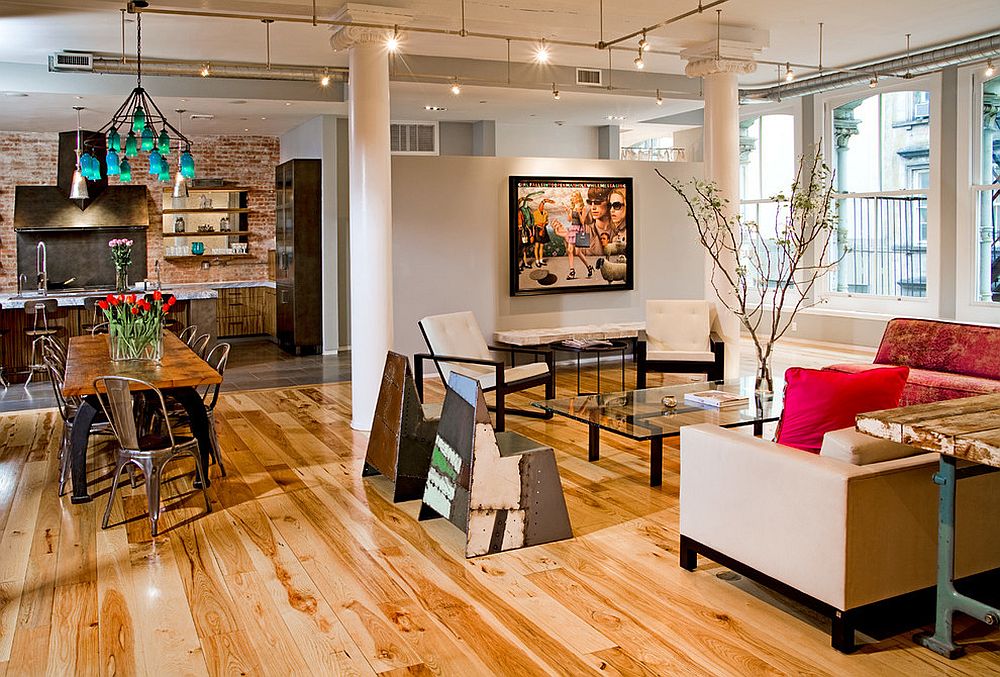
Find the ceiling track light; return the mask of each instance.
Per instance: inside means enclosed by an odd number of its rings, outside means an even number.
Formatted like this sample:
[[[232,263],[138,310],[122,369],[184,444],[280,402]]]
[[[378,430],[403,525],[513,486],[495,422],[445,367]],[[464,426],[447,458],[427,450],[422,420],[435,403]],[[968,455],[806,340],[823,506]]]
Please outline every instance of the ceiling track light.
[[[647,51],[651,48],[651,44],[648,42],[645,31],[643,31],[642,36],[639,42],[639,47],[640,51]]]
[[[784,77],[785,82],[791,82],[795,79],[795,74],[790,65],[790,63],[786,62]]]
[[[386,40],[386,47],[389,52],[394,54],[398,52],[401,44],[398,27],[396,24],[393,29],[393,34]]]
[[[640,47],[637,57],[634,60],[634,64],[636,68],[640,70],[644,69],[645,64],[643,58],[643,51]]]
[[[542,38],[539,45],[535,51],[534,58],[537,63],[546,64],[550,61],[551,54],[544,38]]]
[[[456,96],[461,94],[462,89],[460,84],[458,80],[454,79],[451,85],[450,90],[452,94]]]
[[[330,83],[331,79],[327,68],[325,68],[324,73],[320,80],[321,87],[328,87]]]
[[[663,99],[660,93],[660,89],[656,89],[656,104],[660,107],[663,103]]]
[[[903,76],[904,79],[910,79],[913,77],[912,73],[910,69],[910,44],[911,34],[907,32],[906,36],[906,50],[905,57],[907,66],[905,72]]]
[[[201,67],[200,73],[201,77],[208,77],[211,73],[211,66],[208,62]]]
[[[873,76],[869,81],[869,88],[875,89],[874,88],[878,86],[878,75],[877,73],[873,75]]]
[[[986,77],[993,77],[996,72],[992,58],[987,61],[987,66],[984,72]]]
[[[552,91],[553,97],[556,101],[560,99],[560,93],[558,89],[557,88],[555,83],[553,83],[552,86]]]

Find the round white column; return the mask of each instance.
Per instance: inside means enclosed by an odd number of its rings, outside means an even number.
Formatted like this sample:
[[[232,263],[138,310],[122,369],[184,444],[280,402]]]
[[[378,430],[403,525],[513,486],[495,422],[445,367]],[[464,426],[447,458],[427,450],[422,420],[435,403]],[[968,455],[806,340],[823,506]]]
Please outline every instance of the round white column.
[[[740,188],[739,179],[739,103],[737,73],[730,69],[719,67],[729,62],[714,61],[715,69],[704,74],[704,155],[707,180],[715,183],[722,197],[728,200],[728,211],[730,216],[737,214],[739,209]],[[719,322],[717,327],[725,342],[725,378],[737,378],[740,374],[740,323],[737,317],[720,303],[716,303]],[[712,282],[712,260],[706,253],[706,298],[713,301],[718,297]],[[727,283],[721,274],[716,272],[716,282],[720,291],[727,293]],[[735,294],[730,291],[726,302],[735,306]],[[730,261],[722,263],[731,269],[735,268],[735,256]]]
[[[366,431],[371,429],[385,359],[393,341],[392,275],[390,112],[388,56],[381,31],[352,31],[349,59],[350,94],[349,98],[351,331],[352,428]]]

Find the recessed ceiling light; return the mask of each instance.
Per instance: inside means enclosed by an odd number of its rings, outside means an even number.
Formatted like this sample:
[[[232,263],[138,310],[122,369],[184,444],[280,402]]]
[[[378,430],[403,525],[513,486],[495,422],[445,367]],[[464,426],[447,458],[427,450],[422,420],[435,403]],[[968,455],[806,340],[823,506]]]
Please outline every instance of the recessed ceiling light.
[[[267,117],[265,116],[263,116],[259,119],[263,120],[267,120]]]
[[[293,104],[290,102],[285,102],[285,106],[290,106]]]
[[[74,97],[77,100],[82,100],[83,98],[83,96],[80,96],[78,95]]]
[[[425,104],[424,109],[428,111],[444,111],[449,110],[445,107],[433,105],[426,105]]]
[[[624,115],[620,115],[610,114],[606,116],[606,120],[613,121],[624,121],[627,117]]]
[[[246,132],[249,132],[249,129],[248,128],[244,128],[245,133]]]

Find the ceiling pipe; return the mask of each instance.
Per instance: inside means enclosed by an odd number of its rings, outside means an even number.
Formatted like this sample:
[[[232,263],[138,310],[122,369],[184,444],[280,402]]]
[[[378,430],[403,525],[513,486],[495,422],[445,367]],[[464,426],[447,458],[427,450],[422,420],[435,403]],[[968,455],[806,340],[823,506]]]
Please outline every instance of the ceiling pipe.
[[[346,82],[348,78],[347,68],[297,66],[272,64],[268,66],[249,64],[211,62],[210,77],[219,78],[318,82],[327,75],[331,81]],[[152,60],[143,59],[143,75],[161,76],[201,77],[205,62]],[[119,58],[93,55],[93,73],[135,75],[135,63],[123,64]]]
[[[741,89],[739,93],[741,101],[776,101],[792,97],[803,96],[869,82],[872,77],[894,77],[907,78],[938,71],[947,66],[962,65],[1000,56],[1000,32],[987,36],[933,49],[916,54],[850,66],[844,69],[850,72],[839,72],[803,78],[793,83],[755,88]]]

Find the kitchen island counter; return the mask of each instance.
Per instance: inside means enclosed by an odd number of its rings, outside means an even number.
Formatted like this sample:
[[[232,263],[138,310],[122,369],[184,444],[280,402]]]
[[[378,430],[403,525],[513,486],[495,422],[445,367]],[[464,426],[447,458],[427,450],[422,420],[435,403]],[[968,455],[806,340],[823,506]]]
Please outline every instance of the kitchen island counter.
[[[275,288],[275,282],[266,280],[228,281],[174,284],[164,283],[161,290],[167,294],[173,294],[180,301],[217,299],[219,295],[218,290],[223,289],[250,288]],[[26,300],[55,299],[60,307],[82,307],[86,298],[110,293],[114,290],[95,290],[65,292],[59,291],[51,291],[44,296],[35,291],[21,292],[0,292],[0,308],[7,310],[23,309]],[[137,288],[133,287],[129,293],[151,293],[153,289],[144,290],[141,284]]]

